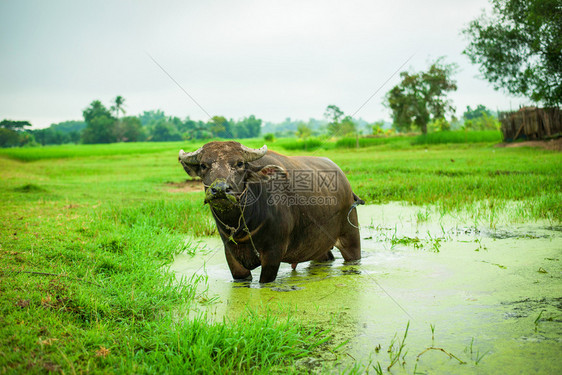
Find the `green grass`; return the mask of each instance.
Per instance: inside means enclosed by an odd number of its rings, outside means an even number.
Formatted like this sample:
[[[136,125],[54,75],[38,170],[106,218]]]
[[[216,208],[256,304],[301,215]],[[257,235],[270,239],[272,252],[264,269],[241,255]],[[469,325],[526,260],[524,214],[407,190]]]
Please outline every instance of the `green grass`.
[[[216,232],[208,211],[202,204],[202,193],[171,193],[166,183],[183,181],[186,175],[176,161],[177,145],[171,145],[171,149],[158,153],[126,153],[118,146],[115,156],[107,152],[102,155],[56,159],[46,158],[29,163],[2,157],[0,191],[2,229],[0,233],[0,372],[14,373],[77,372],[157,373],[166,372],[184,373],[269,372],[276,368],[293,368],[294,360],[310,354],[326,338],[321,332],[287,318],[280,319],[273,315],[248,313],[237,321],[212,324],[202,317],[188,317],[180,311],[187,312],[194,299],[205,298],[204,279],[177,279],[168,268],[176,254],[197,252],[197,246],[186,240],[190,236],[208,235]]]
[[[312,151],[322,147],[322,148],[326,148],[330,146],[329,142],[326,142],[320,139],[316,138],[310,138],[305,140],[292,138],[281,138],[276,141],[274,145],[270,145],[270,147],[282,147],[283,149],[293,151],[293,150]]]
[[[0,241],[0,372],[15,373],[76,372],[129,373],[192,372],[205,373],[292,372],[307,371],[294,365],[297,358],[314,357],[327,336],[307,323],[260,312],[249,312],[234,322],[213,323],[185,315],[193,301],[204,296],[205,279],[179,280],[168,270],[175,254],[198,251],[186,238],[216,233],[201,192],[184,193],[172,192],[169,184],[184,181],[186,174],[177,162],[178,148],[193,150],[201,144],[179,142],[164,144],[126,144],[91,146],[67,146],[3,151],[0,157],[0,199],[2,203]],[[449,211],[471,207],[488,210],[499,209],[510,201],[520,201],[520,216],[562,221],[561,177],[562,153],[524,148],[497,148],[462,144],[398,148],[367,147],[363,148],[288,152],[330,157],[346,172],[355,192],[369,203],[404,201],[416,204],[437,204]],[[260,147],[264,140],[256,139],[242,142],[250,147]],[[283,152],[277,141],[269,148]]]
[[[562,221],[562,176],[559,172],[559,166],[562,162],[562,153],[533,149],[512,149],[462,145],[452,147],[437,145],[430,148],[413,148],[394,150],[365,149],[345,151],[326,155],[332,158],[345,172],[356,194],[370,203],[384,203],[392,201],[403,201],[418,205],[435,204],[447,211],[483,206],[478,202],[486,202],[485,207],[491,210],[502,208],[508,202],[515,201],[520,202],[522,216],[526,218],[540,218]]]
[[[370,137],[369,138],[361,137],[357,139],[353,137],[345,138],[336,141],[335,148],[349,148],[347,149],[357,148],[357,143],[360,148],[378,146],[384,146],[391,149],[399,149],[408,148],[413,145],[442,144],[456,144],[461,143],[465,144],[474,143],[485,143],[492,144],[502,142],[502,135],[500,131],[444,131],[440,132],[430,133],[425,135],[411,136]]]
[[[148,154],[161,153],[166,151],[175,150],[176,155],[182,147],[186,151],[193,151],[200,147],[207,142],[199,140],[194,141],[170,142],[143,142],[104,144],[82,145],[78,145],[70,144],[66,145],[35,147],[27,148],[0,148],[0,157],[4,156],[11,159],[29,162],[47,159],[82,158],[99,156],[113,158],[128,155],[143,155]],[[266,142],[261,138],[240,139],[240,142],[249,147],[260,147]],[[310,140],[311,144],[315,144],[314,140]],[[282,142],[279,143],[284,147]]]
[[[16,160],[27,161],[33,161],[47,159],[76,158],[81,157],[104,156],[108,156],[142,154],[163,152],[170,149],[173,143],[160,142],[156,143],[150,142],[139,142],[137,143],[97,144],[91,145],[74,145],[48,146],[32,148],[10,148],[0,149],[0,156],[5,156]],[[174,144],[179,145],[179,143]]]
[[[404,136],[392,136],[390,137],[383,137],[361,138],[358,139],[354,138],[343,138],[337,141],[336,140],[335,148],[346,148],[351,149],[356,148],[358,142],[360,148],[375,146],[386,146],[394,148],[402,148],[410,146],[413,138]]]
[[[486,131],[446,131],[430,133],[418,136],[413,140],[412,144],[444,144],[455,143],[453,144],[462,143],[498,143],[502,141],[502,135],[501,131],[490,130]]]

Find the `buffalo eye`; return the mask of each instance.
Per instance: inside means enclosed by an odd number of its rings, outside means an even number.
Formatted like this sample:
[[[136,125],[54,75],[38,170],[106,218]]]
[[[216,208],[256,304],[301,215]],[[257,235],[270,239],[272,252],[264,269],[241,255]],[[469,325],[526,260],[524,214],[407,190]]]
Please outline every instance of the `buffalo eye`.
[[[244,162],[240,161],[236,164],[236,167],[241,168],[244,166]]]

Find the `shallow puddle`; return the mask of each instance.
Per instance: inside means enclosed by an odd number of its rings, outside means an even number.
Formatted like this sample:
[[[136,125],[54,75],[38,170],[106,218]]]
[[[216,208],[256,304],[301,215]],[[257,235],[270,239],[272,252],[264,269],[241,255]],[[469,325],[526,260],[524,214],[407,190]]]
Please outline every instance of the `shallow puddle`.
[[[558,359],[562,349],[562,233],[559,228],[541,222],[529,224],[496,224],[494,229],[470,220],[442,215],[429,209],[397,204],[358,207],[364,258],[356,265],[345,265],[338,251],[334,250],[336,260],[331,263],[301,263],[294,272],[288,264],[282,265],[276,282],[263,287],[257,281],[260,269],[253,270],[254,282],[233,282],[224,257],[222,243],[219,238],[201,239],[196,255],[178,255],[172,268],[179,276],[199,273],[208,275],[208,290],[195,313],[205,312],[212,320],[233,319],[248,309],[268,309],[331,329],[336,342],[346,343],[334,353],[327,353],[324,360],[340,369],[357,362],[367,365],[380,363],[383,371],[400,351],[400,358],[391,369],[393,373],[562,373],[562,364]],[[409,321],[409,325],[403,351],[398,350]]]

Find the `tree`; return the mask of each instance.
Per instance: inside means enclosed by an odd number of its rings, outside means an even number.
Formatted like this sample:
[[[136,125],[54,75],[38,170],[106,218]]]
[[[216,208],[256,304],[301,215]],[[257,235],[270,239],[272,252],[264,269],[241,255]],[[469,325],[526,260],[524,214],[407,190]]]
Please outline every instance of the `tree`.
[[[94,100],[83,112],[83,116],[86,123],[90,122],[93,118],[97,117],[104,116],[111,118],[112,116],[108,109],[98,100]]]
[[[348,135],[357,131],[357,126],[351,117],[352,116],[344,116],[344,112],[340,108],[335,105],[329,105],[326,109],[324,116],[330,121],[327,125],[327,130],[330,135],[335,136],[343,136]]]
[[[469,106],[467,106],[467,108],[463,115],[463,119],[466,120],[471,120],[482,117],[485,115],[490,116],[492,116],[492,112],[483,105],[479,104],[475,109],[473,109]]]
[[[305,124],[307,123],[301,122],[297,125],[297,131],[295,132],[296,136],[303,140],[304,145],[304,149],[306,152],[307,148],[307,143],[306,141],[308,137],[312,134],[312,129]]]
[[[114,104],[111,107],[111,111],[115,112],[115,117],[118,121],[119,117],[119,113],[125,114],[126,112],[124,108],[124,103],[125,99],[121,96],[117,96],[114,100]]]
[[[24,130],[24,128],[32,125],[27,121],[14,121],[5,119],[0,122],[0,127],[3,128],[15,131],[20,131]]]
[[[202,121],[197,121],[191,120],[188,116],[185,121],[181,125],[178,129],[183,135],[183,139],[189,140],[192,139],[207,139],[212,138],[212,134],[208,130],[207,125]]]
[[[491,14],[484,13],[478,18],[472,21],[463,32],[469,40],[469,46],[462,52],[469,57],[472,63],[479,64],[481,73],[497,89],[502,89],[514,95],[526,96],[536,102],[542,102],[547,105],[558,106],[562,103],[562,12],[560,0],[491,0],[493,9]]]
[[[19,136],[18,132],[15,131],[7,128],[1,127],[0,128],[0,147],[13,147],[18,145],[19,143]]]
[[[69,120],[71,121],[66,121],[55,124],[51,124],[49,128],[64,133],[80,132],[86,127],[86,123],[83,121]]]
[[[296,136],[304,140],[305,140],[312,134],[312,130],[308,127],[306,123],[302,122],[297,125],[297,127]]]
[[[328,105],[325,111],[324,115],[330,122],[335,123],[339,122],[341,118],[344,114],[343,112],[338,106],[334,105]]]
[[[500,130],[501,124],[496,117],[492,115],[488,115],[487,113],[483,113],[482,116],[470,119],[464,121],[463,128],[467,130],[473,130],[477,131],[482,130]]]
[[[462,128],[466,130],[498,130],[501,125],[496,116],[492,114],[492,112],[483,105],[479,104],[474,110],[469,106],[467,106],[467,110],[464,112],[463,117],[464,123]]]
[[[451,129],[451,123],[444,118],[437,118],[429,123],[428,125],[429,129],[433,132],[450,131]]]
[[[140,121],[142,126],[146,126],[151,125],[157,122],[158,120],[165,119],[166,117],[165,113],[161,110],[152,110],[148,111],[144,111],[142,115],[139,116]]]
[[[340,121],[339,127],[337,132],[339,135],[346,136],[352,135],[356,133],[357,133],[357,126],[356,124],[351,117],[352,116],[345,116],[341,122]]]
[[[414,126],[419,127],[423,134],[427,134],[427,125],[431,120],[444,119],[447,112],[454,112],[454,108],[445,95],[449,92],[457,89],[456,82],[450,78],[456,69],[456,65],[442,63],[442,58],[438,58],[425,72],[414,73],[400,72],[402,81],[388,92],[385,98],[385,104],[392,110],[393,120],[393,127],[400,131],[409,131]]]
[[[261,131],[262,119],[257,119],[253,114],[248,117],[244,118],[240,120],[235,124],[233,128],[235,136],[239,138],[251,138],[260,136]]]
[[[32,125],[27,121],[16,121],[4,119],[0,123],[0,147],[11,147],[20,146],[24,145],[28,143],[33,143],[34,141],[32,134],[25,130],[25,127]]]
[[[230,124],[226,118],[222,116],[213,116],[211,120],[208,125],[210,131],[213,135],[215,137],[228,138],[232,138]]]
[[[86,123],[83,121],[65,121],[60,123],[52,124],[48,128],[33,130],[32,132],[37,142],[38,142],[42,145],[72,143],[79,143],[81,136],[81,131],[86,127]]]
[[[325,111],[324,116],[329,122],[327,126],[328,133],[333,136],[339,135],[340,125],[340,120],[344,114],[342,110],[338,106],[334,105],[328,105]]]
[[[68,133],[64,133],[58,130],[55,130],[52,126],[44,129],[39,129],[32,132],[35,138],[41,145],[56,144],[62,144],[70,142],[70,138]]]
[[[116,127],[117,137],[117,141],[128,142],[134,142],[143,140],[145,137],[141,123],[138,117],[129,116],[121,119]]]
[[[84,119],[87,125],[82,134],[83,143],[109,143],[114,142],[117,140],[115,131],[116,123],[109,110],[98,100],[94,100],[83,112]]]
[[[182,138],[176,127],[175,127],[173,123],[165,119],[160,119],[162,120],[157,121],[153,128],[151,132],[151,136],[149,140],[154,141],[164,142],[169,141],[178,141],[182,139]]]
[[[83,143],[89,144],[104,143],[112,143],[117,141],[115,129],[115,119],[105,116],[99,116],[94,118],[87,122],[87,126],[82,133],[82,137]]]
[[[371,125],[372,133],[374,135],[380,135],[384,134],[384,130],[383,128],[385,124],[384,125],[384,121],[377,121]]]

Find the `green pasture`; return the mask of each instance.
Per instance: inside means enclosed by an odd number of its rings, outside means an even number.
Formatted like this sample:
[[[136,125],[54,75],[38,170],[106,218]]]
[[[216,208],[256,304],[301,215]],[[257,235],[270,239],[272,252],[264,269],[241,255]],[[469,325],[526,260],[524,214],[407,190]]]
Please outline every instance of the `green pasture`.
[[[188,178],[176,159],[179,149],[193,150],[203,143],[178,142],[174,143],[143,143],[10,149],[0,150],[0,192],[2,228],[0,232],[0,373],[43,373],[47,372],[84,373],[272,373],[303,372],[297,360],[317,357],[340,343],[332,341],[328,328],[292,318],[290,313],[280,316],[263,311],[250,311],[238,320],[212,324],[202,316],[189,315],[191,303],[206,301],[205,278],[177,280],[169,268],[175,254],[195,251],[196,245],[188,240],[188,236],[217,235],[201,192],[181,193],[169,188]],[[344,170],[357,194],[369,203],[401,201],[419,205],[434,204],[446,211],[481,209],[488,212],[503,209],[507,204],[516,205],[513,220],[547,219],[554,223],[562,222],[562,154],[530,148],[495,148],[487,140],[477,144],[406,145],[403,140],[393,141],[400,147],[369,145],[356,150],[324,142],[309,152],[287,147],[279,140],[267,145],[271,149],[290,154],[303,154],[330,157]],[[253,139],[243,143],[251,147],[262,146],[263,140]]]

